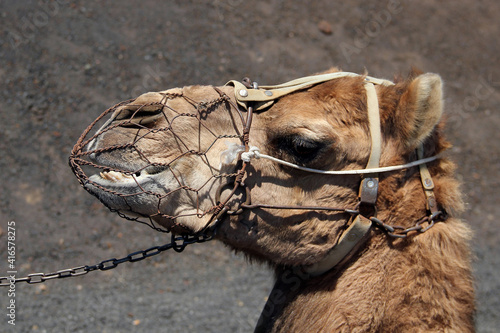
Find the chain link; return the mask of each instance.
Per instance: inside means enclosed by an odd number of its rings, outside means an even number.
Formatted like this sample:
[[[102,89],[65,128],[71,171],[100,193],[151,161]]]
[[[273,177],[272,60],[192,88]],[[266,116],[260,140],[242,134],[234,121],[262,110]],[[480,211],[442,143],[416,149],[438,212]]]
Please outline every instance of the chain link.
[[[381,229],[389,236],[395,238],[407,238],[409,233],[415,231],[421,233],[425,232],[434,226],[436,222],[443,221],[447,219],[447,214],[441,211],[437,211],[429,216],[425,216],[416,222],[415,226],[407,228],[400,226],[392,226],[385,223],[379,219],[375,217],[371,217],[369,218],[375,226]],[[428,224],[425,228],[422,224],[427,222]]]
[[[103,271],[116,268],[118,265],[127,262],[136,262],[159,254],[170,249],[180,253],[189,245],[196,243],[201,243],[209,241],[214,237],[204,234],[191,236],[187,235],[183,236],[178,236],[172,235],[171,242],[160,246],[156,246],[143,250],[138,251],[131,253],[124,257],[119,259],[113,258],[102,261],[99,263],[91,266],[87,265],[78,266],[73,268],[65,269],[50,273],[33,273],[26,276],[27,277],[16,278],[12,276],[6,276],[0,277],[0,287],[5,287],[16,283],[23,282],[30,284],[42,283],[49,280],[55,279],[59,279],[84,275],[92,271],[100,270]]]
[[[16,283],[23,282],[30,284],[42,283],[49,280],[80,276],[96,270],[104,271],[116,268],[119,265],[126,262],[137,262],[156,255],[168,250],[172,249],[176,252],[180,253],[189,245],[196,243],[202,243],[212,240],[213,236],[205,234],[190,236],[191,235],[178,236],[172,235],[171,242],[160,246],[156,246],[141,250],[131,253],[124,257],[119,259],[113,258],[102,261],[94,265],[84,265],[71,268],[65,269],[50,273],[33,273],[21,278],[16,278],[12,276],[6,276],[0,277],[0,287],[5,287]],[[429,216],[426,216],[416,222],[415,226],[407,228],[399,226],[392,226],[385,223],[379,219],[373,216],[369,218],[374,225],[382,230],[389,236],[395,238],[407,238],[412,231],[423,233],[433,227],[437,222],[446,220],[447,216],[444,212],[439,211]],[[344,210],[350,213],[360,213],[355,210]],[[422,223],[429,223],[424,227]]]

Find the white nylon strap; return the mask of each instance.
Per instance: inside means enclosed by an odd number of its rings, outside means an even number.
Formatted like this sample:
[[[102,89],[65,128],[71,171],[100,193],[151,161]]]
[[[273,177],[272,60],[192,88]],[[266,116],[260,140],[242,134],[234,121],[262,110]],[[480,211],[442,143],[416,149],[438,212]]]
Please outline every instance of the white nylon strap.
[[[260,153],[258,147],[252,146],[248,152],[242,152],[240,158],[244,161],[248,162],[253,158],[257,159],[261,158],[270,160],[274,162],[304,171],[314,173],[326,175],[354,175],[369,174],[387,172],[396,171],[409,168],[434,161],[439,158],[439,155],[434,156],[399,165],[382,167],[367,169],[341,170],[322,170],[309,168],[300,166],[274,157]]]

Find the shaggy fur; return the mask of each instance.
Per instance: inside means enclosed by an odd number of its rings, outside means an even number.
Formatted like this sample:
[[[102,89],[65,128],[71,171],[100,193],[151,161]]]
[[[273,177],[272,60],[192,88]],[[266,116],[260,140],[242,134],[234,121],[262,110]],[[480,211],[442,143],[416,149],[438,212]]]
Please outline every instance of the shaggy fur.
[[[440,208],[446,210],[451,216],[425,233],[412,235],[406,239],[392,239],[379,230],[373,230],[370,238],[350,260],[318,277],[310,278],[301,274],[300,267],[318,262],[333,248],[350,220],[346,214],[262,209],[246,210],[243,214],[228,217],[218,226],[217,237],[223,242],[255,259],[270,263],[276,270],[276,283],[255,332],[473,332],[474,297],[469,254],[470,229],[454,215],[462,210],[461,194],[454,176],[454,165],[444,157],[428,165],[435,184],[435,194]],[[327,82],[282,98],[268,109],[255,115],[250,135],[250,144],[259,147],[263,153],[313,168],[328,170],[357,169],[365,167],[370,153],[370,139],[366,109],[366,95],[362,78],[347,77]],[[442,134],[442,82],[438,75],[412,73],[408,79],[399,81],[393,86],[377,86],[381,115],[383,141],[381,166],[401,164],[416,159],[416,147],[423,142],[426,156],[433,156],[449,147]],[[332,207],[354,207],[358,200],[359,176],[327,176],[312,174],[280,166],[267,160],[252,160],[244,183],[251,189],[253,203],[274,203],[284,205],[308,205]],[[377,203],[378,217],[388,224],[409,227],[426,214],[426,201],[417,167],[380,175],[380,187]],[[144,139],[141,148],[151,155],[150,159],[161,162],[181,153],[178,139],[158,133]],[[234,132],[236,115],[226,103],[213,111],[207,119],[207,129],[218,135]],[[194,162],[175,164],[175,171],[185,183],[201,183],[213,170],[201,167],[193,168]],[[97,148],[121,144],[127,139],[138,136],[137,130],[118,128],[108,132],[95,144]],[[219,97],[211,87],[188,87],[176,90],[196,101],[213,99]],[[180,222],[193,233],[206,225],[206,219],[193,217],[175,221],[157,221],[175,230]],[[176,202],[165,202],[165,209],[195,209],[192,198],[179,195]],[[138,163],[133,156],[110,156],[101,156],[110,165]],[[200,194],[201,205],[213,205],[216,187],[209,187]],[[226,148],[217,142],[207,154],[211,165],[217,165],[220,152]],[[181,124],[186,133],[181,140],[188,145],[193,138],[188,134],[200,124],[194,121]],[[163,95],[151,93],[140,97],[135,104],[158,102]],[[109,193],[98,193],[102,201],[113,207],[118,205]],[[158,208],[144,199],[136,204],[147,212]],[[233,96],[232,87],[218,87],[229,96]],[[163,181],[166,188],[175,181],[166,177]],[[203,145],[204,136],[200,135],[201,141],[192,144]],[[183,104],[178,104],[175,109],[182,111]]]

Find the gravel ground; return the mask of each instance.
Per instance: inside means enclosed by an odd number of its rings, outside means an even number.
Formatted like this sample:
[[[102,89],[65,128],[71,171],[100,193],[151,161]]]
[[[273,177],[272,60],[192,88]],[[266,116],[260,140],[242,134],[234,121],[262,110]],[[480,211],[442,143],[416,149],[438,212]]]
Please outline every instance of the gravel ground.
[[[150,1],[35,1],[1,1],[0,62],[0,174],[0,276],[8,270],[6,250],[8,221],[16,221],[16,268],[19,276],[34,272],[48,272],[97,262],[168,242],[169,237],[115,216],[79,187],[67,164],[70,150],[85,127],[105,109],[119,101],[135,97],[142,92],[192,84],[220,84],[247,76],[263,84],[278,83],[336,66],[348,71],[363,72],[367,69],[372,76],[391,78],[394,73],[407,73],[412,66],[441,74],[446,84],[448,135],[455,146],[449,153],[457,163],[469,209],[464,215],[475,231],[474,251],[478,309],[477,332],[497,332],[500,326],[499,217],[500,121],[498,106],[500,101],[499,34],[500,2],[495,0],[349,1],[250,1],[236,0]],[[242,256],[234,255],[221,244],[214,242],[190,246],[183,254],[168,253],[137,263],[121,265],[114,270],[90,273],[86,276],[31,285],[17,284],[14,297],[9,297],[7,288],[0,290],[0,332],[251,332],[271,287],[272,273],[265,267],[249,264]],[[15,327],[8,324],[7,307],[13,298],[16,303]]]

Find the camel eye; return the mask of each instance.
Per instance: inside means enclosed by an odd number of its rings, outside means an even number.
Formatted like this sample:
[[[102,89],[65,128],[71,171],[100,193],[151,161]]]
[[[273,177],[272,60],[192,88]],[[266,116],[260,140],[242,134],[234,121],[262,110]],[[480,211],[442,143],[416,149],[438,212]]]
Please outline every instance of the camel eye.
[[[297,156],[306,156],[314,154],[318,151],[319,145],[318,143],[313,141],[309,141],[299,138],[293,138],[292,140],[292,144],[294,152]]]
[[[317,158],[320,152],[325,146],[322,142],[320,142],[307,138],[297,135],[295,135],[279,139],[278,148],[282,153],[290,156],[293,161],[300,164],[305,164],[310,162]]]

